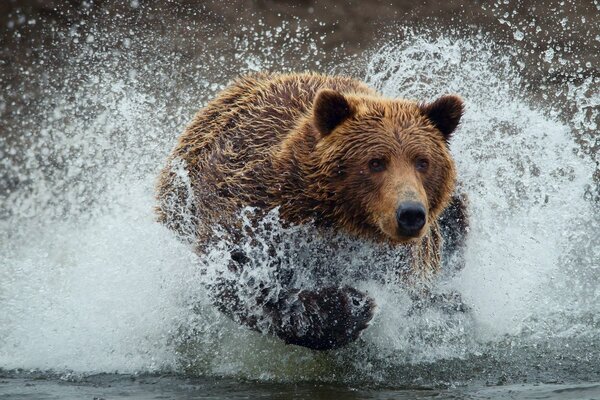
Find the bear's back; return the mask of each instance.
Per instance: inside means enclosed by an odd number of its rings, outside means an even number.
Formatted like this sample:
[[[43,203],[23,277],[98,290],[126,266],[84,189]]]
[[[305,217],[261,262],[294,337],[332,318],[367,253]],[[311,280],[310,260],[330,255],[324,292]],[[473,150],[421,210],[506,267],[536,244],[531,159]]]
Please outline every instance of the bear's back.
[[[337,76],[326,76],[312,73],[296,74],[277,74],[261,73],[241,77],[228,86],[212,101],[204,108],[198,112],[181,137],[176,150],[177,155],[184,158],[197,157],[203,152],[221,152],[225,149],[229,154],[228,163],[237,159],[244,162],[249,162],[260,156],[271,147],[278,144],[293,130],[299,119],[309,111],[316,93],[320,88],[329,88],[345,93],[361,93],[375,95],[374,91],[361,82],[350,78]]]

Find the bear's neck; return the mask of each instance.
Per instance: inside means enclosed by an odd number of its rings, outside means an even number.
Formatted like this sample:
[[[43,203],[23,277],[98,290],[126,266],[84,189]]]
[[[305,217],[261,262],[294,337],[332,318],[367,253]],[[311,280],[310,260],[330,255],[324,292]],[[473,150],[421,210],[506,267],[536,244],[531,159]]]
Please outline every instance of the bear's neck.
[[[320,225],[330,225],[336,223],[334,216],[335,212],[334,204],[328,199],[326,186],[319,177],[315,148],[318,141],[318,134],[312,123],[311,119],[305,118],[282,142],[273,159],[272,174],[267,180],[274,183],[267,190],[269,199],[273,207],[279,207],[281,217],[292,223],[305,223],[311,220]]]

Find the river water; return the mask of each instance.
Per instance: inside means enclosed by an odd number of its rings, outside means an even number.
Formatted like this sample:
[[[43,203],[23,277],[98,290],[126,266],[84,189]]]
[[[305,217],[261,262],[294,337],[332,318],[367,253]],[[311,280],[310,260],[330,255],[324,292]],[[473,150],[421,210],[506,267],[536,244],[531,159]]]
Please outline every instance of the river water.
[[[524,66],[516,48],[496,43],[486,35],[403,30],[356,59],[330,62],[309,32],[284,26],[259,31],[249,27],[247,37],[232,39],[230,50],[186,59],[167,51],[160,37],[102,26],[85,27],[56,37],[71,44],[61,53],[40,53],[37,62],[21,70],[8,91],[21,93],[23,102],[12,106],[6,132],[0,139],[0,398],[298,398],[578,398],[600,398],[600,218],[597,187],[593,179],[599,157],[592,149],[597,138],[598,81],[588,77],[542,88],[522,78]],[[456,315],[429,309],[418,315],[410,314],[411,302],[403,289],[372,282],[361,283],[378,301],[378,313],[360,340],[343,349],[321,353],[290,346],[238,326],[212,308],[202,289],[210,259],[200,260],[154,219],[153,185],[164,160],[192,113],[218,91],[232,74],[266,69],[290,71],[304,66],[324,72],[353,74],[389,96],[431,100],[443,93],[458,93],[465,99],[466,113],[451,145],[463,190],[469,194],[471,223],[463,270],[441,276],[436,287],[459,292],[471,311]],[[284,47],[277,41],[287,34]]]

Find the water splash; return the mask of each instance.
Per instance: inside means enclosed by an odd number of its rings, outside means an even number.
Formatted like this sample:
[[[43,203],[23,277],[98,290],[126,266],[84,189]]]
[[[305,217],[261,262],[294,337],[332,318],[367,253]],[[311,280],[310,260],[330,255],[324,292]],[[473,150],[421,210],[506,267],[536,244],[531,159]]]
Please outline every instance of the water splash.
[[[467,111],[460,130],[452,143],[452,150],[456,157],[462,186],[469,195],[472,221],[465,272],[459,278],[464,293],[469,293],[478,306],[487,308],[486,315],[491,318],[490,325],[502,329],[518,328],[521,320],[530,312],[536,313],[545,312],[540,302],[548,301],[547,285],[553,280],[564,279],[562,266],[568,253],[579,246],[574,236],[593,236],[599,226],[593,206],[584,198],[594,170],[591,161],[577,157],[576,133],[546,110],[535,109],[520,91],[521,83],[509,57],[499,47],[474,40],[443,38],[434,43],[422,38],[412,38],[410,45],[389,45],[374,55],[368,67],[367,80],[386,94],[430,99],[441,93],[449,92],[460,93],[465,99]]]
[[[201,272],[223,268],[223,249],[217,246],[202,260],[153,219],[153,183],[164,159],[191,113],[221,88],[230,71],[248,71],[279,66],[285,71],[311,62],[306,54],[293,56],[298,49],[311,49],[308,54],[320,59],[319,43],[302,30],[277,52],[277,31],[252,32],[247,39],[232,39],[230,51],[220,59],[198,50],[206,63],[185,60],[163,50],[172,44],[152,41],[137,32],[123,34],[97,30],[41,87],[45,97],[11,116],[16,120],[0,143],[2,151],[0,249],[0,368],[54,369],[59,371],[104,372],[174,371],[205,375],[236,376],[267,380],[367,381],[388,384],[453,384],[470,380],[536,374],[534,366],[557,372],[551,358],[559,356],[587,377],[597,374],[590,366],[599,360],[588,349],[598,341],[600,226],[593,182],[594,166],[588,150],[594,138],[585,134],[594,127],[598,100],[593,80],[565,85],[571,122],[562,121],[554,105],[534,102],[536,93],[526,91],[513,52],[484,38],[404,33],[405,40],[392,41],[366,56],[361,78],[387,95],[428,100],[448,91],[463,95],[468,110],[452,144],[463,189],[469,194],[472,222],[464,270],[439,282],[440,290],[458,290],[472,309],[470,313],[449,315],[435,308],[412,315],[410,298],[405,291],[371,280],[360,283],[378,302],[379,312],[361,340],[342,350],[316,354],[243,329],[212,309],[202,285],[211,277]],[[103,42],[116,36],[130,52],[102,51]],[[318,69],[344,73],[344,65],[314,65]]]

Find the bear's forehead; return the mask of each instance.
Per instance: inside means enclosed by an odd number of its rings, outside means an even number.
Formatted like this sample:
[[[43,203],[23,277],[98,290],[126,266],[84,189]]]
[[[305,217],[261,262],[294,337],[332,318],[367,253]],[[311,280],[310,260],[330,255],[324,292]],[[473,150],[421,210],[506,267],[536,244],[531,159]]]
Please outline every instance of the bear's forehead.
[[[435,151],[444,151],[445,146],[439,134],[429,126],[418,122],[402,125],[392,121],[391,122],[363,127],[356,125],[343,132],[339,133],[331,144],[329,150],[334,154],[343,155],[349,158],[359,158],[390,155],[395,156],[406,155]]]
[[[362,99],[358,107],[356,118],[358,122],[365,124],[384,125],[390,128],[406,128],[414,126],[420,126],[429,127],[428,121],[422,112],[417,102],[403,99],[391,99],[371,98],[367,97]]]
[[[421,112],[416,102],[400,101],[390,101],[387,103],[377,103],[368,107],[362,107],[354,120],[354,128],[359,130],[370,136],[373,135],[389,139],[393,138],[397,140],[408,140],[423,136],[435,139],[439,136],[431,123]]]

